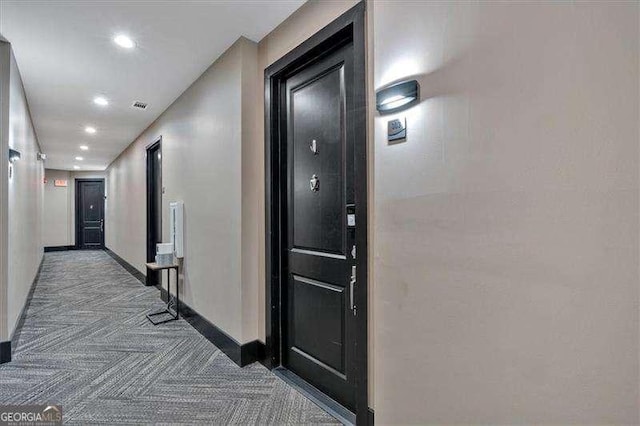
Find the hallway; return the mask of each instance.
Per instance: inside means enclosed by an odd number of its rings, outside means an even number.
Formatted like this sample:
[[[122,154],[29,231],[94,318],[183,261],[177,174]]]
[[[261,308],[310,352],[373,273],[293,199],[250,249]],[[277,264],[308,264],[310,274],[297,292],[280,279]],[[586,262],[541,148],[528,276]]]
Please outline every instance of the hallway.
[[[146,313],[162,305],[156,288],[144,286],[103,251],[65,251],[45,254],[41,272],[28,308],[12,362],[0,366],[0,404],[28,404],[43,401],[63,405],[65,422],[100,424],[184,423],[229,424],[274,424],[335,423],[333,419],[310,401],[276,377],[258,362],[241,369],[185,321],[181,320],[153,327],[145,317]]]
[[[640,0],[595,1],[395,0],[45,0],[0,0],[0,425],[29,416],[77,424],[351,424],[355,426],[456,425],[640,425]],[[181,317],[154,327],[146,315],[165,308],[168,299]]]

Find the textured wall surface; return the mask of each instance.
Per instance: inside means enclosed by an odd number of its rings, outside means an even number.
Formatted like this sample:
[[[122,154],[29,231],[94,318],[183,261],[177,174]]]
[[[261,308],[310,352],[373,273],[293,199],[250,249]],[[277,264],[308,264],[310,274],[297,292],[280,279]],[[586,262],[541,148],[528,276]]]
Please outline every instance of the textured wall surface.
[[[377,423],[481,424],[638,424],[638,89],[638,3],[406,2],[375,0],[374,7],[375,87],[416,75],[422,89],[421,103],[397,116],[407,117],[408,139],[392,146],[386,143],[386,117],[375,118],[375,201],[376,341],[375,358],[376,419]]]
[[[43,183],[44,173],[43,163],[37,159],[37,153],[41,151],[33,126],[19,71],[13,55],[11,55],[9,104],[9,147],[20,151],[21,159],[13,164],[12,176],[8,180],[8,275],[7,308],[8,328],[9,334],[13,331],[40,263],[43,251],[42,238],[42,212],[44,187]]]
[[[70,171],[60,170],[45,169],[45,177],[47,181],[44,186],[43,232],[43,243],[44,247],[72,245],[72,232],[70,224],[70,218],[72,214],[73,208],[70,202],[70,175]],[[67,180],[68,187],[57,187],[53,184],[55,180]]]

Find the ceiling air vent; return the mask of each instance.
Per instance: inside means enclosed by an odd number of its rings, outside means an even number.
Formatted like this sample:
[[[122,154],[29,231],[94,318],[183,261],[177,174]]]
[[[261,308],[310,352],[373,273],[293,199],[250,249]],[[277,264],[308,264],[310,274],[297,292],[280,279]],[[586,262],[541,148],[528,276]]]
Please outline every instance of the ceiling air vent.
[[[142,102],[138,101],[137,101],[133,103],[132,107],[144,110],[145,109],[147,108],[147,103]]]

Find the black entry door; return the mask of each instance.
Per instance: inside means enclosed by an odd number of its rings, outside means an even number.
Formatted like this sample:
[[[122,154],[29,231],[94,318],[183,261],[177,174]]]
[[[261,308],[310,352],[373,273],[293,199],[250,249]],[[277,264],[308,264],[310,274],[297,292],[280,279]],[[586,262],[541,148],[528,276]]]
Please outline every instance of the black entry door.
[[[78,249],[97,249],[104,248],[104,180],[76,180],[76,216],[77,220],[76,224],[76,244]]]
[[[353,211],[354,203],[353,66],[352,43],[298,71],[286,80],[285,96],[286,112],[287,176],[286,227],[288,242],[285,255],[287,276],[283,284],[283,300],[286,306],[283,310],[283,365],[352,411],[355,405],[355,311],[351,279],[355,272],[355,216],[348,217]]]
[[[147,149],[147,257],[147,262],[155,262],[156,244],[162,242],[162,182],[161,141],[157,141]],[[160,281],[160,276],[159,271],[147,269],[146,280],[146,285],[157,285]]]

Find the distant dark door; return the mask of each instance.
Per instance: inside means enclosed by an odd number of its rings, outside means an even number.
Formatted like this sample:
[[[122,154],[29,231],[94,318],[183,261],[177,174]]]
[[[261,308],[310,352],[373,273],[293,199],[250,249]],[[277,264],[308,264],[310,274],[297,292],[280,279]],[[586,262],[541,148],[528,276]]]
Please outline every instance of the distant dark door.
[[[162,242],[162,180],[161,141],[159,140],[147,148],[147,257],[147,262],[155,262],[156,244]],[[146,285],[157,285],[160,281],[160,276],[158,271],[147,269]]]
[[[76,180],[76,246],[80,249],[99,249],[104,248],[104,180]]]
[[[284,298],[283,365],[351,410],[355,407],[355,373],[354,369],[355,313],[350,282],[355,259],[355,223],[349,224],[347,218],[354,206],[354,140],[352,127],[353,47],[349,44],[326,57],[307,66],[286,80],[286,112],[287,178],[286,225],[288,242],[285,255],[288,261],[287,276],[283,288]]]

